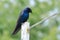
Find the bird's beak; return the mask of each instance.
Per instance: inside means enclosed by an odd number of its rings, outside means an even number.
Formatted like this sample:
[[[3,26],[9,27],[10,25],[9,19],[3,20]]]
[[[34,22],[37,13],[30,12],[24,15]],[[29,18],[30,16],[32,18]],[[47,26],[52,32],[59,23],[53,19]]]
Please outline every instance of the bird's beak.
[[[32,9],[30,12],[32,13]]]

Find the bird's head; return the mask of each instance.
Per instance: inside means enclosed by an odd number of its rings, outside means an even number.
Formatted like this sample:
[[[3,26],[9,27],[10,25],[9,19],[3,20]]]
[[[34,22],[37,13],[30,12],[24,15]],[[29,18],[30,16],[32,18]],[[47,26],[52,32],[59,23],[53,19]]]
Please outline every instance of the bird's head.
[[[28,6],[25,10],[29,13],[32,13],[32,11]]]

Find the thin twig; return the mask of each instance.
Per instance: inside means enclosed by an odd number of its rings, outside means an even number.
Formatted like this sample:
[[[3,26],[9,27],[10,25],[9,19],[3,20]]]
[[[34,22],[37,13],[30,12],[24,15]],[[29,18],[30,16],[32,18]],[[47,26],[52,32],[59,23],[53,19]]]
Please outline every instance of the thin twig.
[[[43,19],[43,20],[36,23],[31,26],[30,29],[35,27],[36,26],[40,24],[48,19],[49,19],[54,16],[58,14],[59,13],[56,13],[52,15]]]

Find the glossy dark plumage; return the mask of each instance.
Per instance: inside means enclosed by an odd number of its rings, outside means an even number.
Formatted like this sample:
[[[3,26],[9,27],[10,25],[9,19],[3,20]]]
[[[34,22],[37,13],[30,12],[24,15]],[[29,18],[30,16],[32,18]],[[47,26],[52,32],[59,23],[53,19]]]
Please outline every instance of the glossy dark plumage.
[[[26,22],[29,17],[29,12],[32,12],[32,10],[28,7],[24,9],[21,13],[17,22],[16,28],[15,29],[12,34],[14,35],[15,34],[21,29],[21,25],[25,22]]]

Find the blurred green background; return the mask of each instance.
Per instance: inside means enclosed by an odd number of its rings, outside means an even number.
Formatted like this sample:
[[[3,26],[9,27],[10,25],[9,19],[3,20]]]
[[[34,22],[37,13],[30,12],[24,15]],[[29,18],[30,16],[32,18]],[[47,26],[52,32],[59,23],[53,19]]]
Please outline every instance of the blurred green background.
[[[32,10],[32,12],[34,13],[30,14],[29,20],[28,20],[30,23],[30,25],[34,25],[33,24],[38,22],[45,18],[46,17],[50,16],[56,13],[60,13],[60,0],[0,0],[0,40],[20,40],[21,36],[20,37],[20,33],[19,31],[16,35],[12,36],[11,34],[15,28],[16,22],[18,18],[19,14],[20,16],[21,9],[22,11],[25,7],[29,6]],[[60,15],[57,15],[55,16],[50,19],[49,19],[42,23],[31,29],[30,34],[30,40],[60,40]]]

